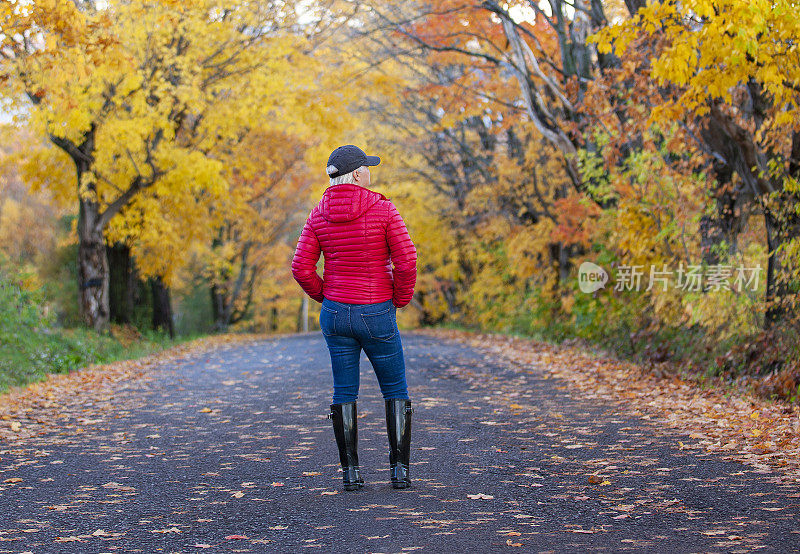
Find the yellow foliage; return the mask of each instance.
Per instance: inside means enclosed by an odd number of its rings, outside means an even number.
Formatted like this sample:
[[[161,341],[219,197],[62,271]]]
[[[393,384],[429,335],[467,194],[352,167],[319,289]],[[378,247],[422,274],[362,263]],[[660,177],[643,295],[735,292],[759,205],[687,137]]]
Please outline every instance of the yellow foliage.
[[[304,145],[299,155],[301,166],[307,160],[321,168],[320,153],[341,130],[335,125],[349,123],[336,108],[342,94],[328,93],[315,79],[324,65],[313,57],[306,37],[289,31],[296,15],[292,2],[268,11],[256,3],[226,7],[225,17],[207,17],[220,11],[216,2],[204,0],[186,2],[141,0],[112,4],[84,13],[73,3],[48,0],[30,5],[17,4],[15,16],[5,20],[28,34],[42,32],[45,39],[41,49],[29,53],[18,49],[10,65],[16,75],[14,85],[25,90],[34,101],[27,124],[38,133],[75,146],[90,144],[91,163],[76,185],[74,179],[47,180],[45,175],[54,164],[40,164],[31,179],[34,187],[48,189],[56,198],[74,203],[81,197],[99,203],[99,211],[114,210],[105,230],[106,240],[128,242],[142,278],[159,275],[172,287],[180,266],[189,262],[187,245],[197,240],[210,245],[217,228],[229,219],[237,219],[242,230],[257,229],[260,215],[245,207],[248,194],[233,191],[231,170],[247,163],[249,180],[239,180],[234,187],[248,189],[269,166],[267,160],[243,159],[239,142],[252,131],[278,130]],[[272,28],[278,31],[254,35],[247,29]],[[225,250],[221,257],[230,259],[231,251]],[[286,190],[283,199],[294,198]]]
[[[603,53],[614,51],[619,55],[625,53],[640,34],[655,35],[667,46],[652,59],[652,75],[660,85],[677,85],[681,91],[679,95],[652,110],[648,121],[652,123],[668,123],[683,116],[708,114],[709,102],[716,100],[732,105],[737,88],[752,82],[759,83],[772,98],[757,138],[767,144],[776,144],[786,136],[787,129],[800,129],[800,116],[797,87],[800,82],[800,51],[796,44],[800,31],[800,14],[795,3],[787,0],[772,2],[764,0],[698,0],[680,1],[670,0],[663,2],[653,2],[638,11],[636,16],[620,24],[604,28],[591,38]]]

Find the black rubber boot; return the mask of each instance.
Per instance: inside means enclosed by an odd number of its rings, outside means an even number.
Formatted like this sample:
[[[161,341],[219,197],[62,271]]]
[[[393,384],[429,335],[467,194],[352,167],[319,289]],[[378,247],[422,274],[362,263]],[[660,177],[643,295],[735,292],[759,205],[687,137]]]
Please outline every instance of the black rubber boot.
[[[390,472],[393,488],[406,488],[410,486],[409,469],[411,424],[411,417],[412,411],[411,400],[403,399],[390,399],[385,401],[387,431],[390,449]]]
[[[357,449],[357,408],[356,401],[340,404],[331,404],[329,417],[332,421],[343,473],[344,489],[348,491],[362,488],[364,483],[360,473]]]

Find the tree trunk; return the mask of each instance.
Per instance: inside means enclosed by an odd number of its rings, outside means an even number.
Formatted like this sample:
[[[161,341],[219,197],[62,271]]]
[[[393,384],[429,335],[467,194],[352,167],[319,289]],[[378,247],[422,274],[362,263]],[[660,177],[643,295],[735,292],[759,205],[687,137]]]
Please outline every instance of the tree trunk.
[[[716,193],[716,215],[704,215],[700,218],[699,227],[701,254],[702,260],[710,265],[714,265],[728,262],[736,253],[738,245],[738,237],[744,221],[741,210],[737,210],[736,206],[737,200],[735,194],[729,191],[727,185],[723,184],[722,188]]]
[[[765,329],[770,330],[780,319],[780,311],[775,304],[776,293],[775,278],[777,257],[775,236],[777,227],[775,219],[768,208],[764,209],[764,218],[766,234],[768,254],[768,261],[765,291],[765,300],[766,308],[764,324]]]
[[[81,318],[85,324],[99,332],[104,332],[108,327],[110,314],[109,305],[109,270],[105,240],[101,229],[98,225],[98,207],[96,203],[90,200],[81,199],[80,204],[78,228],[79,243],[78,254],[78,278],[79,300]]]
[[[150,307],[150,299],[147,293],[146,283],[140,279],[135,263],[131,262],[126,291],[126,310],[130,315],[132,324],[138,327],[141,323],[137,316],[138,312],[137,308],[146,307],[149,311]]]
[[[766,304],[764,327],[769,330],[778,325],[794,324],[796,298],[798,294],[797,267],[791,253],[787,254],[784,250],[789,242],[800,237],[800,216],[796,213],[800,199],[793,193],[783,190],[780,195],[765,204],[764,213],[768,253],[765,300]]]
[[[170,338],[174,338],[174,330],[169,289],[165,285],[160,277],[151,278],[151,289],[153,300],[153,309],[152,326],[154,330],[161,328],[168,331]]]
[[[215,284],[211,286],[210,293],[212,305],[213,329],[214,332],[223,332],[227,329],[223,318],[225,310],[224,307],[225,302],[224,289],[222,289]]]
[[[130,248],[123,243],[117,243],[112,246],[106,246],[107,257],[109,265],[109,276],[110,282],[109,295],[110,321],[121,324],[129,324],[141,329],[148,323],[142,317],[152,318],[152,312],[153,304],[150,284],[142,281],[139,277],[134,261],[130,253]]]
[[[79,241],[77,269],[79,313],[83,323],[99,332],[105,332],[108,328],[110,315],[109,302],[109,270],[105,239],[103,235],[105,224],[97,202],[96,189],[92,183],[87,183],[87,188],[81,196],[81,184],[84,176],[91,167],[94,144],[95,125],[93,123],[90,130],[85,134],[81,143],[77,144],[67,139],[50,134],[50,141],[60,148],[71,157],[76,167],[77,185],[79,201],[79,215],[77,232]]]
[[[304,306],[304,298],[302,298],[300,303],[297,318],[297,326],[296,331],[299,332],[302,330],[303,326]]]
[[[110,321],[121,324],[131,324],[133,320],[133,306],[130,288],[131,284],[131,260],[129,247],[122,243],[118,243],[106,248],[106,252],[109,265],[109,305]]]

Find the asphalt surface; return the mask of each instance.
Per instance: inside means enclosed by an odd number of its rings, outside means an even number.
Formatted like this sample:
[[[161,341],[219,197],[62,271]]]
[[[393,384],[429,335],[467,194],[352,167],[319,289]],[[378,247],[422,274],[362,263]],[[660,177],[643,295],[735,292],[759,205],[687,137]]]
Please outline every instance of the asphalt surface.
[[[621,415],[619,406],[582,399],[561,382],[492,360],[460,344],[403,331],[407,376],[413,405],[411,471],[412,489],[395,490],[390,485],[383,403],[371,366],[363,352],[359,409],[359,452],[365,488],[347,493],[342,488],[336,447],[328,414],[332,384],[328,352],[320,332],[272,338],[224,347],[155,368],[156,378],[120,392],[111,409],[95,406],[89,397],[77,434],[75,422],[66,421],[64,432],[39,436],[13,448],[0,442],[0,552],[305,552],[576,552],[580,551],[715,552],[791,552],[800,550],[800,492],[743,465],[679,448],[689,438],[659,429],[652,422]]]

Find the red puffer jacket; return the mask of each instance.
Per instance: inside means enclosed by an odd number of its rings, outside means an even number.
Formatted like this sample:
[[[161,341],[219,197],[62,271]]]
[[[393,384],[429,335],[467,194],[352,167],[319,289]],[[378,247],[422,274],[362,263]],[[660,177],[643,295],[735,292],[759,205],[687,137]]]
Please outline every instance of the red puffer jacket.
[[[327,188],[318,204],[310,213],[300,235],[292,262],[292,272],[295,279],[310,297],[320,302],[325,298],[343,303],[364,304],[380,303],[390,299],[397,308],[403,307],[411,301],[415,286],[417,253],[404,222],[393,203],[383,195],[355,184],[339,184]],[[315,269],[321,251],[324,255],[324,270],[322,280]]]

